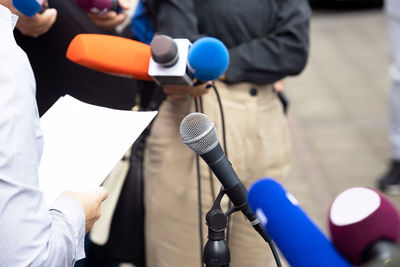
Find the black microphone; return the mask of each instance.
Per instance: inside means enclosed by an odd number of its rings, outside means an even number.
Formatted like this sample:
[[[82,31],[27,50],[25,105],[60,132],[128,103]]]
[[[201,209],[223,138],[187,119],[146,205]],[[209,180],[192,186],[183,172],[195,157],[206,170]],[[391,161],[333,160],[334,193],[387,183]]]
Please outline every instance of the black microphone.
[[[156,83],[161,86],[171,84],[193,85],[194,81],[193,82],[194,77],[188,67],[188,57],[189,49],[192,44],[188,39],[172,39],[171,37],[164,35],[156,35],[153,39],[150,45],[151,47],[151,57],[148,72],[150,76],[152,76]]]
[[[191,113],[183,119],[180,125],[180,134],[184,143],[197,153],[208,165],[221,183],[229,198],[237,209],[238,207],[249,220],[253,226],[263,237],[267,241],[264,230],[259,221],[253,213],[247,202],[247,190],[238,177],[231,164],[227,158],[219,142],[217,132],[213,122],[204,113]]]

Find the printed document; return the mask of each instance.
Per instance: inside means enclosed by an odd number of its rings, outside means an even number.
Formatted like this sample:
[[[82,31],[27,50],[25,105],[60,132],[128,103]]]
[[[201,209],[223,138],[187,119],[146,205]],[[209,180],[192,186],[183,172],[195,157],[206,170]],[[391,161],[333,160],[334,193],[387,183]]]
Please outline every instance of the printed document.
[[[96,106],[82,102],[66,94],[58,100],[40,119],[44,140],[43,152],[39,169],[39,188],[43,191],[46,202],[49,207],[59,195],[66,190],[81,191],[89,190],[100,186],[104,180],[114,167],[156,115],[157,112],[147,112],[125,111]]]

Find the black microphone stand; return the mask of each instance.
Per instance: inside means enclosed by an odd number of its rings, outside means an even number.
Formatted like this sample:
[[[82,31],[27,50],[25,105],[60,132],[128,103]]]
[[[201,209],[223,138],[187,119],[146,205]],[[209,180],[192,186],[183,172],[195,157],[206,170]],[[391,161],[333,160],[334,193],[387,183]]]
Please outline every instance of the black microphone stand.
[[[225,213],[221,208],[221,202],[222,198],[228,191],[222,187],[217,197],[214,202],[212,207],[206,215],[206,223],[208,227],[208,240],[204,248],[203,257],[203,263],[208,267],[229,267],[230,259],[230,253],[228,245],[226,241],[225,231],[227,226],[228,217],[233,213],[242,209],[239,207],[234,207],[229,210]]]

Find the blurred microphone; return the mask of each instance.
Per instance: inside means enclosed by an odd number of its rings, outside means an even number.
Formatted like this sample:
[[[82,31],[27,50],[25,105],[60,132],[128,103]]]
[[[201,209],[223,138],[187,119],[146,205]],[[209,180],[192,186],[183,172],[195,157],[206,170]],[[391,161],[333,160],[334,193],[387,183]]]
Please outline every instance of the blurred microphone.
[[[248,195],[248,202],[250,206],[264,226],[271,237],[275,242],[292,267],[309,267],[313,266],[334,267],[346,267],[351,266],[339,253],[328,239],[318,228],[299,206],[297,200],[276,181],[267,177],[256,182],[250,187]]]
[[[192,44],[186,39],[173,39],[165,35],[160,35],[154,37],[151,43],[151,48],[152,56],[149,68],[149,73],[159,85],[170,84],[184,84],[193,85],[193,77],[201,81],[211,81],[220,77],[226,70],[229,64],[229,54],[228,50],[224,44],[216,38],[208,37],[204,37],[199,39]]]
[[[207,163],[226,191],[226,193],[234,205],[236,207],[240,207],[242,212],[249,220],[257,232],[266,239],[265,233],[260,223],[251,210],[247,203],[247,190],[243,184],[240,181],[231,164],[226,157],[219,142],[216,129],[213,122],[203,113],[191,113],[183,119],[180,125],[180,134],[185,144],[194,151]]]
[[[86,11],[90,13],[99,15],[105,13],[109,11],[113,11],[118,12],[120,9],[118,2],[118,0],[75,0],[76,4],[81,8]]]
[[[191,45],[188,39],[173,39],[164,35],[156,36],[153,40],[150,46],[146,44],[132,40],[116,36],[95,34],[78,34],[71,42],[67,51],[67,58],[76,63],[89,68],[111,74],[129,77],[144,80],[155,80],[159,85],[172,84],[193,84],[193,78],[197,78],[202,81],[214,80],[221,76],[227,69],[229,62],[229,55],[227,50],[223,43],[214,38],[206,37],[199,39]]]
[[[229,63],[229,53],[227,48],[224,43],[217,39],[212,37],[204,37],[195,41],[189,50],[188,61],[189,67],[192,72],[194,77],[201,81],[212,81],[217,79],[223,75],[228,67]]]
[[[78,34],[71,42],[68,48],[66,56],[70,60],[85,67],[115,75],[139,79],[140,80],[153,80],[148,74],[149,63],[151,56],[150,46],[146,44],[136,41],[121,37],[108,35],[96,34]]]
[[[42,12],[45,8],[49,7],[48,6],[47,0],[12,0],[12,3],[15,8],[24,15],[30,17],[36,14]]]
[[[329,215],[329,226],[333,242],[337,249],[353,264],[373,267],[384,266],[400,266],[400,250],[398,245],[400,234],[400,217],[394,205],[383,195],[377,191],[366,187],[355,187],[346,190],[338,195],[331,204]]]
[[[151,47],[151,57],[148,71],[149,75],[153,77],[156,83],[160,85],[171,84],[182,84],[193,85],[193,76],[187,65],[187,61],[189,50],[191,44],[189,40],[185,39],[173,39],[165,35],[159,35],[154,37],[150,45]]]

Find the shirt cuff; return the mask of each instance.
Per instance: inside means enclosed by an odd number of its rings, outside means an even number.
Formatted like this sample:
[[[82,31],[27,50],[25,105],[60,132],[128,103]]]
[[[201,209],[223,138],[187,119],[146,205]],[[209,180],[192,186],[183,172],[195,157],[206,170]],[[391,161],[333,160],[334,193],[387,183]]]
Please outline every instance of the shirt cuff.
[[[59,197],[51,206],[50,210],[56,210],[62,213],[67,219],[73,229],[76,246],[75,250],[76,260],[80,259],[85,258],[84,244],[85,230],[85,214],[83,209],[79,202],[67,197]]]

